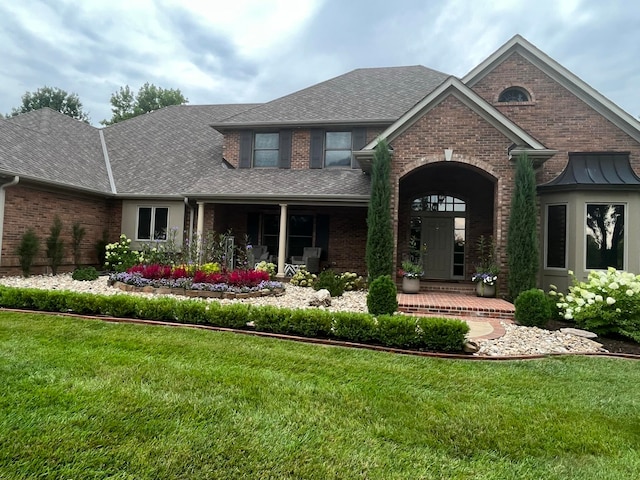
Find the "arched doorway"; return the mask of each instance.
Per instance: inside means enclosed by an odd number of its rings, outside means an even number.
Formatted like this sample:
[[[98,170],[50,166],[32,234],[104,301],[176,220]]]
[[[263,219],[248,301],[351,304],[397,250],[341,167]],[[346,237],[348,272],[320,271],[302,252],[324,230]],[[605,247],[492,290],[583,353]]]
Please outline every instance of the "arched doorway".
[[[419,166],[402,177],[399,182],[397,242],[398,264],[407,259],[423,265],[425,279],[458,281],[469,280],[474,266],[477,262],[475,245],[481,236],[488,237],[494,236],[497,179],[482,169],[465,163],[452,161],[438,161]]]
[[[465,274],[466,222],[466,203],[461,199],[448,195],[431,194],[413,199],[411,203],[411,219],[410,248],[412,261],[421,263],[430,278],[439,279],[463,279]]]

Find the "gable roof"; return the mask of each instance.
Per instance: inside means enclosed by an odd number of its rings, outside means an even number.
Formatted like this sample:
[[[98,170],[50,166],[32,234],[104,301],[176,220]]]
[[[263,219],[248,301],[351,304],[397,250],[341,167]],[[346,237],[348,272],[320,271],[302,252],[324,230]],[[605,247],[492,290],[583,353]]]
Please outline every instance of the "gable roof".
[[[527,152],[530,156],[546,159],[557,152],[550,150],[517,125],[456,78],[451,76],[390,126],[375,139],[358,152],[354,153],[364,170],[369,170],[373,151],[381,139],[391,142],[405,131],[419,119],[449,96],[453,96],[483,118],[513,142],[519,153]]]
[[[471,88],[488,74],[499,64],[514,53],[518,53],[554,80],[560,84],[637,141],[640,141],[640,122],[550,57],[521,36],[517,34],[462,78],[462,82]]]
[[[254,127],[347,124],[357,123],[361,125],[388,124],[394,121],[447,78],[446,74],[421,66],[356,69],[345,74],[269,102],[214,124],[215,128],[221,130],[240,127]]]
[[[110,192],[107,169],[100,145],[99,130],[89,125],[71,118],[49,108],[43,108],[16,116],[0,122],[0,172],[9,175],[18,175],[26,179],[59,186],[97,193]]]

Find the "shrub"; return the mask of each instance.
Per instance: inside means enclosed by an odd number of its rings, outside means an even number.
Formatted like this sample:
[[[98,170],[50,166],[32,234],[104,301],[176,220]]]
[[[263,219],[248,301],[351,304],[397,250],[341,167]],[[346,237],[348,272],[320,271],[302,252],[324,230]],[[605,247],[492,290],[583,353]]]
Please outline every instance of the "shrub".
[[[262,271],[266,271],[269,275],[272,280],[275,276],[277,272],[277,268],[275,264],[270,262],[264,261],[265,260],[261,261],[255,265],[255,270]]]
[[[369,314],[348,312],[337,312],[333,314],[333,336],[339,339],[355,342],[364,343],[368,343],[375,340],[377,324],[373,316]]]
[[[376,339],[384,346],[409,349],[418,347],[420,343],[420,339],[417,332],[416,325],[416,317],[401,315],[381,315],[377,317],[377,332]]]
[[[344,283],[344,291],[351,291],[362,290],[366,288],[366,283],[362,276],[359,276],[355,273],[349,272],[345,272],[340,275]]]
[[[110,270],[118,272],[124,272],[132,266],[142,263],[142,255],[138,252],[130,249],[131,240],[127,238],[125,234],[121,234],[118,242],[106,245],[105,250],[105,260],[104,265]]]
[[[392,314],[398,309],[397,296],[397,288],[390,275],[384,275],[377,278],[371,283],[367,297],[367,305],[369,313],[376,315]]]
[[[176,303],[175,310],[175,315],[176,321],[183,323],[202,324],[206,323],[206,310],[208,306],[206,302],[199,300],[190,300],[188,301],[180,301]]]
[[[74,263],[77,269],[79,267],[81,260],[81,244],[86,234],[85,228],[81,226],[79,222],[75,222],[72,227],[72,247]]]
[[[432,317],[422,317],[417,320],[420,343],[420,347],[429,350],[448,352],[458,352],[463,350],[466,335],[469,331],[469,325],[465,322],[461,320]]]
[[[95,280],[99,278],[99,272],[93,267],[88,267],[84,268],[77,268],[72,274],[72,278],[77,281],[91,281]]]
[[[50,229],[50,234],[46,241],[46,253],[53,275],[57,275],[57,271],[63,260],[64,252],[64,241],[60,238],[63,226],[62,222],[56,214],[53,224]]]
[[[526,326],[531,326],[544,327],[551,318],[552,313],[547,296],[542,290],[534,288],[524,291],[518,295],[515,301],[515,320],[520,324]]]
[[[378,144],[375,151],[371,175],[371,188],[367,219],[367,226],[366,261],[369,280],[385,275],[391,275],[393,267],[393,252],[394,248],[393,231],[391,216],[391,157],[387,141],[382,139]]]
[[[217,308],[210,305],[207,317],[210,323],[215,326],[229,328],[245,328],[250,316],[250,306],[246,304],[234,303]]]
[[[108,232],[105,228],[102,233],[102,238],[97,241],[94,246],[99,268],[105,267],[106,257],[105,259],[106,253],[106,247],[109,243],[108,238]]]
[[[145,301],[139,302],[139,306],[137,314],[139,318],[162,321],[170,321],[172,322],[177,320],[176,313],[177,305],[180,301],[173,298],[167,297],[159,297],[155,298],[150,298]]]
[[[509,219],[508,231],[507,256],[509,269],[508,282],[508,288],[509,298],[514,299],[518,297],[521,292],[535,287],[538,269],[538,239],[536,226],[537,218],[536,195],[536,185],[535,174],[531,160],[526,155],[522,155],[517,158],[516,165],[515,182]]]
[[[307,287],[312,287],[314,283],[317,279],[316,275],[308,272],[305,268],[301,268],[292,276],[289,283],[294,286]]]
[[[336,297],[341,296],[344,292],[346,280],[340,275],[336,275],[333,271],[329,269],[320,273],[316,281],[314,282],[313,287],[316,291],[322,289],[327,289],[332,297]]]
[[[19,244],[16,250],[19,260],[22,272],[25,277],[30,276],[32,266],[39,249],[39,239],[32,228],[29,228],[22,236]]]
[[[619,334],[640,342],[640,275],[619,271],[611,267],[607,270],[594,270],[590,271],[587,282],[578,282],[575,277],[567,295],[557,294],[558,305],[564,318],[568,320],[574,320],[579,327],[601,334],[612,333]]]

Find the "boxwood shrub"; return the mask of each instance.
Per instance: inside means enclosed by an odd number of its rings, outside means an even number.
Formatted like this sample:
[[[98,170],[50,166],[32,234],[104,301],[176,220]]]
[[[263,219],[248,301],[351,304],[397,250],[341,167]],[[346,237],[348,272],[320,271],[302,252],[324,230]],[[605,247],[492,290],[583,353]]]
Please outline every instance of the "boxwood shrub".
[[[28,289],[0,286],[0,307],[39,310],[55,312],[70,312],[88,315],[101,315],[207,325],[239,329],[247,328],[247,322],[252,321],[256,330],[260,331],[311,337],[332,338],[361,343],[376,343],[387,347],[445,351],[461,351],[468,328],[467,324],[459,320],[428,318],[419,318],[403,315],[381,315],[377,317],[370,314],[351,312],[331,312],[319,309],[289,309],[270,306],[254,306],[238,303],[223,305],[198,299],[181,300],[169,297],[155,297],[151,298],[120,294],[110,296],[64,291]]]

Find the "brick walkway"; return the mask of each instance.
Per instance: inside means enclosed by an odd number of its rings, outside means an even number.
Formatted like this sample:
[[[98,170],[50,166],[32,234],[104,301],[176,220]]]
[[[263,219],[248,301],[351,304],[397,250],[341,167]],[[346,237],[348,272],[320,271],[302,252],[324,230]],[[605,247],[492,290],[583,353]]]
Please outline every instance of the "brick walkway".
[[[416,294],[408,294],[398,293],[399,311],[416,315],[452,317],[467,321],[471,327],[470,338],[481,339],[498,338],[506,333],[500,322],[513,323],[514,314],[515,310],[513,304],[499,298],[485,298],[467,294],[444,292],[423,292]]]

